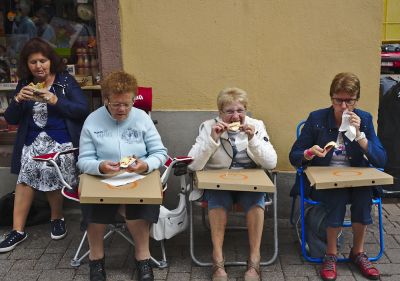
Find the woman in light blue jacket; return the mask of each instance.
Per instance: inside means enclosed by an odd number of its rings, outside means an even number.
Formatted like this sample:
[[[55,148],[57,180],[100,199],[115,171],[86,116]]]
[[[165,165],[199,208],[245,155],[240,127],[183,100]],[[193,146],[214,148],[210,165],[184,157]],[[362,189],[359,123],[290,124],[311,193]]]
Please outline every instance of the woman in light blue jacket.
[[[84,124],[80,140],[80,151],[78,166],[82,173],[97,175],[110,174],[120,171],[119,161],[124,157],[134,155],[137,159],[134,165],[128,166],[127,171],[141,174],[145,174],[161,167],[167,159],[167,151],[162,142],[160,136],[151,119],[144,111],[132,107],[137,90],[137,83],[135,78],[131,75],[122,71],[118,71],[110,74],[102,84],[102,91],[104,106],[91,113]],[[114,205],[82,204],[83,219],[89,224],[87,229],[90,249],[90,280],[105,280],[104,259],[104,249],[103,240],[106,224],[115,222],[116,213],[122,213],[135,243],[135,257],[137,261],[138,280],[154,280],[153,274],[150,263],[149,240],[149,232],[150,224],[157,222],[159,214],[159,205]]]

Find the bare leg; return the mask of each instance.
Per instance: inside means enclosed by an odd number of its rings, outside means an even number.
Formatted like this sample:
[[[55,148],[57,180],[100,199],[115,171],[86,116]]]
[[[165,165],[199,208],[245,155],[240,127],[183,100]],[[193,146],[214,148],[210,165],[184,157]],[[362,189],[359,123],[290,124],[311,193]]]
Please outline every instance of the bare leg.
[[[366,231],[367,226],[360,223],[352,223],[353,237],[353,253],[356,254],[357,254],[364,251],[364,243],[365,239]]]
[[[137,261],[142,260],[149,259],[150,257],[149,244],[149,236],[150,224],[148,221],[141,219],[137,219],[139,220],[126,220],[127,225],[135,243],[135,257]]]
[[[327,254],[336,255],[337,253],[337,236],[340,231],[341,231],[341,227],[327,227],[327,247],[326,252]]]
[[[25,184],[16,184],[15,197],[13,215],[13,229],[19,231],[23,232],[25,227],[27,216],[28,216],[31,205],[34,198],[35,190],[31,187]]]
[[[103,240],[106,226],[105,224],[101,224],[89,223],[87,229],[87,234],[89,245],[90,250],[89,259],[91,260],[95,260],[102,259],[104,256],[104,244]]]
[[[222,251],[224,239],[225,230],[227,222],[227,213],[225,209],[221,208],[215,208],[209,210],[209,218],[211,230],[211,235],[213,247],[213,251],[212,255],[214,262],[219,262],[223,261],[223,251]],[[214,274],[216,276],[226,276],[227,274],[223,269],[219,268]]]
[[[63,217],[63,197],[60,190],[56,190],[54,191],[46,192],[46,194],[48,201],[50,205],[51,211],[51,220],[64,218]]]
[[[263,230],[264,216],[264,210],[258,206],[254,206],[248,211],[246,215],[248,231],[250,249],[249,260],[257,265],[260,261],[260,248]],[[258,276],[258,274],[254,268],[250,268],[246,273],[246,275],[251,276]]]

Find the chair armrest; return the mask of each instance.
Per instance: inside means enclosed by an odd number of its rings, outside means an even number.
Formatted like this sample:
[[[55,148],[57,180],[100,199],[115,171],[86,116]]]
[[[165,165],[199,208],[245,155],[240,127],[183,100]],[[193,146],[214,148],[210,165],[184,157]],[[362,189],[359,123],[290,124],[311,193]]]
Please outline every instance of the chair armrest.
[[[38,161],[43,161],[48,162],[51,160],[55,161],[59,156],[59,155],[71,153],[79,149],[77,148],[72,148],[59,152],[55,152],[47,154],[40,155],[34,156],[33,155],[32,159]]]
[[[178,156],[173,158],[169,157],[169,158],[164,165],[166,169],[162,175],[161,180],[164,192],[167,188],[167,182],[172,171],[173,171],[175,176],[183,176],[188,173],[187,172],[187,167],[193,160],[193,158],[189,156]]]

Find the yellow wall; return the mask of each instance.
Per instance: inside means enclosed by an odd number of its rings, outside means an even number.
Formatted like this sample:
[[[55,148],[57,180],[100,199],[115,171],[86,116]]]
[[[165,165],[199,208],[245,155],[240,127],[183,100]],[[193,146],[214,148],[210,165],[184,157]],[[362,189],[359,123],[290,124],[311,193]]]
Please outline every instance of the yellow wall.
[[[382,36],[382,41],[387,42],[400,42],[400,0],[383,0],[383,13]]]
[[[238,0],[167,0],[120,0],[122,51],[124,70],[136,74],[140,85],[153,86],[155,110],[208,110],[216,108],[216,94],[225,86],[239,86],[250,94],[250,109],[255,117],[264,120],[279,157],[279,169],[291,169],[287,156],[295,137],[295,128],[298,121],[306,117],[311,110],[329,106],[329,87],[331,80],[336,73],[344,71],[354,72],[360,77],[362,84],[360,107],[377,116],[381,28],[383,9],[382,1],[370,0],[338,0],[332,1],[310,0],[295,1],[291,0],[266,0],[262,1]]]

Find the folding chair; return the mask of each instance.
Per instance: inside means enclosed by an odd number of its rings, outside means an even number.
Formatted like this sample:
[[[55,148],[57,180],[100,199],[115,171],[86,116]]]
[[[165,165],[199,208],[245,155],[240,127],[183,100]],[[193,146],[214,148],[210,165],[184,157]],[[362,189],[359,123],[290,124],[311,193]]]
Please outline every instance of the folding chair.
[[[307,205],[311,206],[320,205],[321,203],[313,200],[305,196],[305,175],[304,171],[307,167],[299,167],[297,170],[296,176],[299,177],[300,189],[300,213],[301,235],[301,248],[302,254],[305,259],[310,262],[318,263],[322,263],[324,257],[311,257],[308,253],[306,243],[305,213],[305,209]],[[377,255],[369,258],[370,261],[376,261],[380,259],[383,254],[384,248],[383,226],[382,213],[382,201],[380,197],[372,199],[372,203],[378,207],[379,240],[379,251]],[[297,196],[293,196],[292,200],[290,220],[291,224],[295,226],[294,216],[296,205]],[[306,121],[302,120],[297,126],[296,131],[296,135],[297,139],[300,136],[301,130]],[[345,227],[352,227],[351,221],[345,219],[342,226]],[[338,262],[348,262],[351,260],[348,258],[337,258]]]
[[[190,246],[190,252],[192,260],[196,265],[204,267],[213,265],[213,262],[202,261],[196,256],[195,251],[195,239],[194,218],[193,207],[197,206],[202,208],[202,221],[204,228],[211,229],[207,223],[206,218],[206,210],[208,206],[207,201],[189,201],[189,224]],[[278,238],[277,207],[277,191],[271,194],[267,194],[265,209],[272,205],[273,207],[273,221],[274,251],[272,257],[268,260],[259,262],[261,266],[265,266],[274,263],[278,255]],[[224,266],[242,266],[247,265],[247,261],[226,261]],[[189,191],[187,193],[188,197],[194,186],[194,172],[189,173],[190,179]],[[225,230],[247,230],[247,226],[227,226]],[[241,208],[238,204],[234,204],[232,208],[234,212],[242,212]],[[272,175],[268,174],[271,177],[274,184],[276,187],[276,172],[272,172]]]
[[[74,148],[69,150],[42,155],[33,157],[34,160],[47,162],[50,165],[54,166],[60,180],[64,186],[61,192],[66,198],[79,202],[78,188],[71,187],[64,179],[59,167],[59,156],[61,155],[75,152],[78,148]],[[180,176],[181,184],[181,192],[186,189],[185,175],[187,172],[187,166],[192,161],[192,157],[181,157],[171,158],[170,156],[164,166],[166,168],[161,177],[161,182],[163,189],[163,193],[167,188],[167,182],[172,172],[177,176]],[[147,88],[139,87],[134,106],[145,111],[150,115],[152,106],[152,88]],[[135,246],[133,241],[126,233],[127,228],[125,223],[117,223],[108,225],[108,231],[104,236],[104,241],[116,233],[120,235],[132,245]],[[90,249],[80,256],[79,256],[87,237],[87,231],[85,231],[77,250],[73,258],[70,263],[72,267],[79,267],[83,259],[89,255]],[[164,240],[160,240],[161,248],[161,253],[162,257],[161,260],[157,260],[151,256],[150,258],[155,265],[160,268],[165,268],[168,266],[165,249]]]

